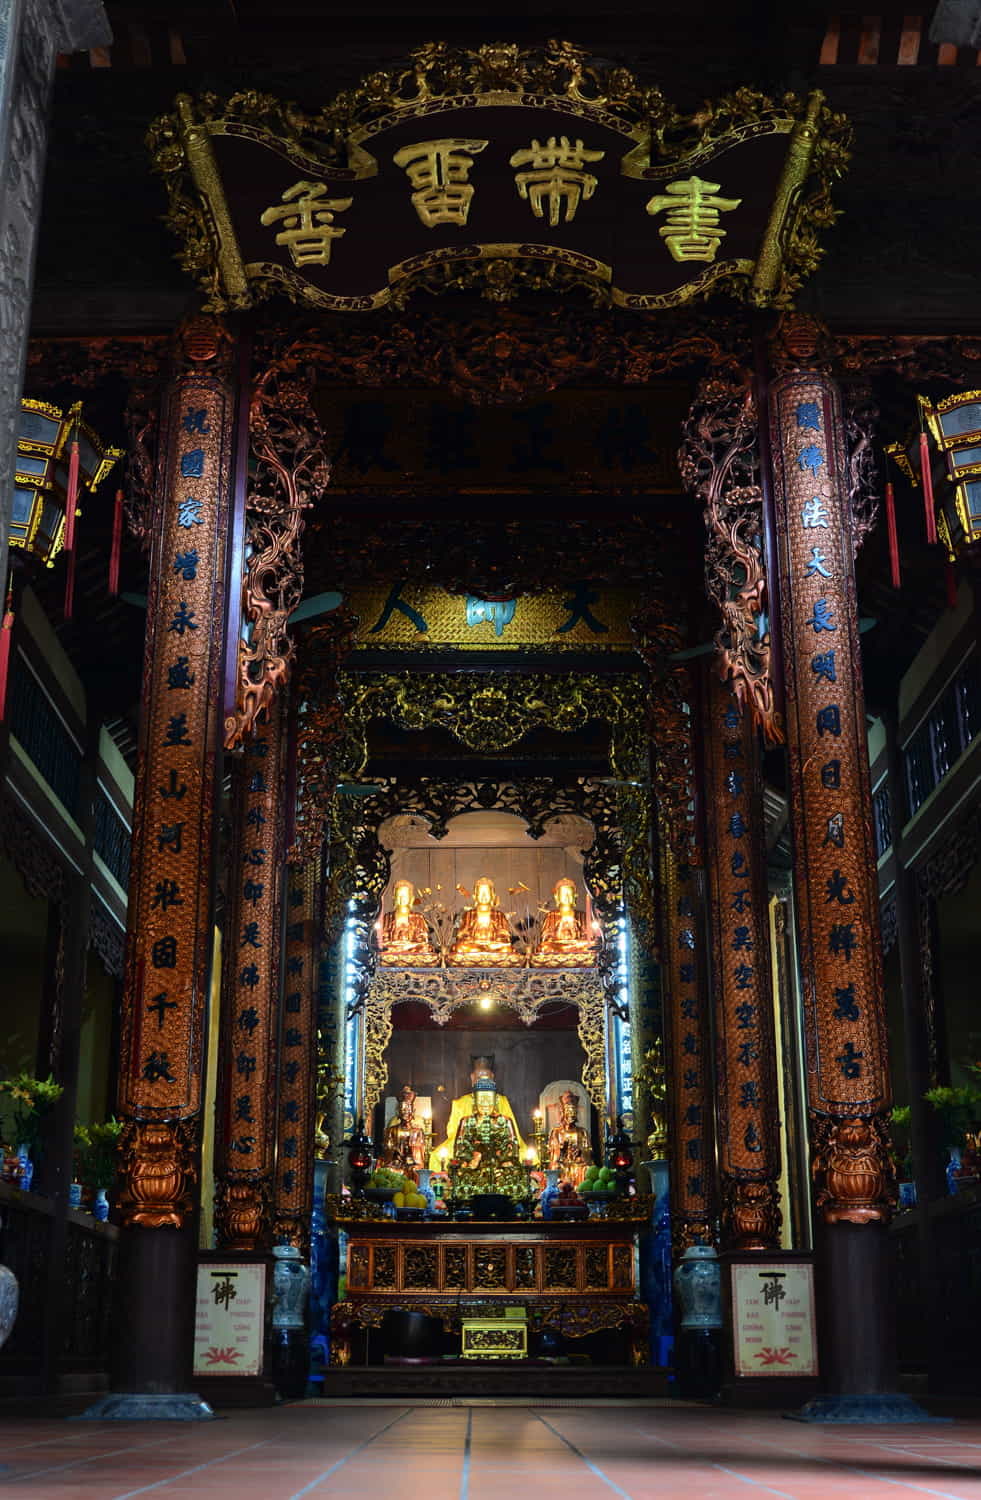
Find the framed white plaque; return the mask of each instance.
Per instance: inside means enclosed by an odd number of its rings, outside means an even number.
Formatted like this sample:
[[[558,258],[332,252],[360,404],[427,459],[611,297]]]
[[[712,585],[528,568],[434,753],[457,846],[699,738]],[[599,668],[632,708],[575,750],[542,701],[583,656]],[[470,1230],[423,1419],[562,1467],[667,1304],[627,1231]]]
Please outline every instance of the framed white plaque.
[[[266,1277],[266,1265],[208,1261],[198,1265],[194,1365],[194,1376],[254,1376],[262,1374]]]
[[[805,1261],[767,1261],[731,1265],[731,1297],[735,1377],[815,1377],[818,1373],[813,1266]]]

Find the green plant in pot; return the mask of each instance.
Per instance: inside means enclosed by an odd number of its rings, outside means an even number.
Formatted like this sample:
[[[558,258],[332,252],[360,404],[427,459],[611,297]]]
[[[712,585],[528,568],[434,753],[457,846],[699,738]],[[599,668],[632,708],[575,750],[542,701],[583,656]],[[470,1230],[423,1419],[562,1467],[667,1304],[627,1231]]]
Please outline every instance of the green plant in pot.
[[[938,1086],[927,1091],[923,1098],[940,1114],[948,1145],[961,1155],[961,1161],[953,1176],[960,1178],[978,1175],[979,1166],[979,1151],[981,1141],[981,1089],[971,1084],[952,1086]]]
[[[107,1193],[113,1184],[117,1170],[117,1155],[118,1145],[124,1126],[113,1117],[107,1121],[95,1123],[89,1126],[76,1125],[74,1139],[80,1180],[94,1192],[93,1214],[99,1221],[108,1217]]]
[[[892,1156],[898,1178],[903,1181],[911,1181],[913,1174],[913,1166],[910,1137],[911,1119],[910,1105],[894,1107],[889,1115],[890,1126],[894,1134]]]
[[[63,1087],[55,1083],[51,1074],[45,1079],[39,1079],[24,1071],[0,1082],[0,1092],[5,1098],[4,1119],[9,1121],[9,1132],[12,1144],[17,1148],[20,1159],[20,1185],[25,1189],[29,1187],[33,1174],[32,1156],[36,1159],[40,1143],[42,1122],[45,1115],[61,1096]]]

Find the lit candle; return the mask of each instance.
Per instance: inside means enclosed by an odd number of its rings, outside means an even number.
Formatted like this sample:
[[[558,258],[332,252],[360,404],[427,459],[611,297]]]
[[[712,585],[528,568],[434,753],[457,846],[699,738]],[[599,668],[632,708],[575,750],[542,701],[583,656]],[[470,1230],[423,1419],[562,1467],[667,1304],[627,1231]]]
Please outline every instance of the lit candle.
[[[541,1125],[543,1118],[543,1111],[539,1108],[535,1108],[532,1113],[532,1117],[536,1129]]]
[[[444,1146],[438,1151],[438,1156],[440,1163],[440,1169],[445,1172],[448,1155],[448,1148]]]
[[[526,1163],[529,1168],[533,1168],[537,1163],[537,1154],[533,1147],[529,1147],[526,1152]]]

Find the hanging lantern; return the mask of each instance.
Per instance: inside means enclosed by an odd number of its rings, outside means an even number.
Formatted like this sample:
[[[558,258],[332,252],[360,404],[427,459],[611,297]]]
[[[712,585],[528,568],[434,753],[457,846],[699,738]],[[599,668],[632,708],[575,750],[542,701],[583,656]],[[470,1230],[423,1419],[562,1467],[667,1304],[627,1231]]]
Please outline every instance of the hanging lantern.
[[[85,492],[92,493],[122,454],[121,449],[105,445],[91,427],[81,419],[81,403],[76,403],[65,412],[46,402],[25,398],[20,404],[12,517],[9,533],[9,545],[21,548],[50,568],[66,543],[70,490],[76,493],[76,507]],[[73,526],[68,523],[69,545]]]
[[[945,469],[934,488],[937,499],[937,526],[939,538],[947,546],[949,558],[964,557],[981,542],[981,391],[969,391],[949,396],[935,403],[921,396],[917,398],[934,449],[942,459]]]

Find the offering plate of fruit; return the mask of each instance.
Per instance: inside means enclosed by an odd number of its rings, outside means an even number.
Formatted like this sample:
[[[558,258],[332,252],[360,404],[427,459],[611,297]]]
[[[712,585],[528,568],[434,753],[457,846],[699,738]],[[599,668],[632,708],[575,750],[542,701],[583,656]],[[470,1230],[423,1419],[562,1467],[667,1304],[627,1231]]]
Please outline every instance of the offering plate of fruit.
[[[559,1220],[580,1220],[589,1217],[589,1209],[587,1204],[570,1182],[561,1182],[556,1196],[552,1201],[550,1212],[552,1218]]]
[[[591,1165],[587,1171],[580,1190],[582,1198],[588,1202],[593,1201],[598,1202],[607,1201],[616,1195],[616,1184],[615,1173],[613,1167]]]
[[[388,1168],[378,1167],[370,1176],[365,1186],[365,1195],[374,1202],[392,1202],[397,1194],[404,1193],[407,1185],[405,1175]]]

